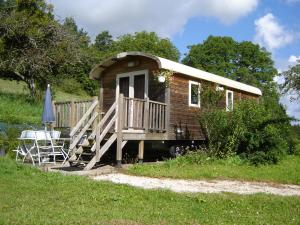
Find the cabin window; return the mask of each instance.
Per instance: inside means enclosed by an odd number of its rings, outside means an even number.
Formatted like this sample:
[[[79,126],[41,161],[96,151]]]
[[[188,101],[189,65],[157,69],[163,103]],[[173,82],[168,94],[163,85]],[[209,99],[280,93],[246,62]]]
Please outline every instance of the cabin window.
[[[226,91],[226,111],[232,111],[233,109],[233,91],[227,90]]]
[[[189,81],[189,106],[200,107],[200,83],[193,81]]]

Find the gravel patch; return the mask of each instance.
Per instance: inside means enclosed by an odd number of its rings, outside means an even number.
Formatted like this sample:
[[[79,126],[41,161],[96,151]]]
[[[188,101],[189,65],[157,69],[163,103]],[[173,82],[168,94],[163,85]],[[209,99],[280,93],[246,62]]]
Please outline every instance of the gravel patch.
[[[229,192],[239,194],[249,194],[262,193],[278,195],[285,196],[300,196],[300,186],[296,185],[277,184],[273,184],[261,182],[251,182],[241,181],[221,180],[200,181],[190,180],[176,179],[158,178],[154,178],[138,176],[134,176],[118,173],[114,173],[110,174],[95,176],[91,178],[97,181],[108,181],[119,184],[124,184],[145,189],[165,189],[170,190],[174,192],[185,193],[216,193]]]

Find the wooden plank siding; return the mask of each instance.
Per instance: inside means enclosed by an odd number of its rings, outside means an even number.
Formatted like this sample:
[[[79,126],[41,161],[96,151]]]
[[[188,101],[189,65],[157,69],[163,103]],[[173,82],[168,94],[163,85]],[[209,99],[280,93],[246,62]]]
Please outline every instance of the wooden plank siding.
[[[206,81],[199,79],[190,77],[181,74],[175,73],[172,78],[170,85],[170,123],[168,131],[169,134],[174,134],[174,130],[176,126],[180,126],[184,129],[185,133],[188,133],[189,139],[198,140],[205,139],[201,131],[197,117],[201,116],[201,102],[200,104],[200,108],[189,106],[189,80],[201,83],[201,88],[203,89],[209,85],[215,85],[211,82]],[[241,100],[248,99],[254,99],[258,96],[238,90],[230,88],[224,87],[224,91],[229,90],[233,91],[234,99],[234,104]],[[221,109],[226,107],[226,97],[224,92],[224,97],[220,104]]]
[[[106,69],[102,76],[103,98],[103,111],[106,112],[115,101],[116,79],[117,74],[130,72],[142,70],[148,70],[150,71],[158,69],[156,62],[147,58],[143,57],[131,57],[128,59],[122,60],[118,62]],[[159,91],[152,81],[153,77],[152,73],[149,73],[149,87],[148,91],[150,99],[156,101],[160,101],[164,100],[164,94],[163,90]],[[137,66],[132,67],[128,67],[128,61],[133,61],[137,62]]]
[[[161,134],[162,140],[171,140],[176,138],[175,133],[175,127],[180,125],[185,131],[187,127],[189,135],[189,139],[198,140],[202,140],[203,136],[197,119],[197,116],[201,115],[201,108],[193,107],[189,107],[189,80],[201,83],[202,88],[205,88],[205,85],[214,85],[213,83],[181,74],[175,73],[172,78],[168,92],[165,91],[164,85],[158,84],[153,78],[153,71],[158,69],[157,63],[152,59],[142,56],[131,56],[120,60],[105,69],[101,76],[101,88],[100,107],[105,114],[115,101],[116,79],[117,74],[137,71],[142,70],[148,70],[149,76],[148,96],[150,100],[155,101],[164,102],[170,104],[169,112],[165,113],[163,119],[170,119],[165,123],[169,125],[166,127],[167,133]],[[252,94],[238,90],[224,87],[225,90],[232,90],[234,94],[234,103],[235,103],[243,99],[254,99],[259,97]],[[150,112],[149,116],[151,117],[153,113],[158,113],[161,108],[153,109],[152,112],[150,107]],[[226,98],[224,92],[224,98],[219,107],[226,107]],[[136,66],[132,67],[128,67],[128,62],[132,62],[135,61]],[[159,134],[152,134],[156,137],[151,137],[151,139],[155,138],[157,140]],[[159,121],[153,126],[158,126],[161,121]],[[142,107],[139,111],[143,111]]]

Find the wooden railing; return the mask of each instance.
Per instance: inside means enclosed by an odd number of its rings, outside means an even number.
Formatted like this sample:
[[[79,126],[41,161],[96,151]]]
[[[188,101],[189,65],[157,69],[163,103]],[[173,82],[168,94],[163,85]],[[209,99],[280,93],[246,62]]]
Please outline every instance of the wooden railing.
[[[149,116],[148,123],[148,129],[151,131],[166,131],[167,127],[166,128],[167,120],[167,104],[159,102],[151,101],[149,101],[149,105],[148,118]]]
[[[124,97],[123,106],[123,129],[144,130],[147,132],[149,131],[154,132],[165,132],[166,130],[167,119],[166,115],[167,109],[167,104],[160,102],[152,101],[148,99],[141,99]]]
[[[75,126],[80,120],[90,107],[95,99],[90,99],[92,100],[76,101],[55,102],[53,102],[54,111],[56,120],[54,124],[54,127],[64,128],[71,127],[71,128]],[[86,122],[91,118],[86,118]]]
[[[149,100],[150,98],[142,99],[123,97],[123,129],[128,130],[143,130],[146,132],[165,132],[167,125],[167,104],[160,102]],[[56,121],[55,122],[54,127],[64,128],[68,127],[71,128],[71,136],[76,133],[76,131],[80,129],[89,122],[93,115],[92,112],[95,108],[98,103],[94,103],[98,100],[94,98],[90,100],[80,101],[53,102],[55,114]],[[106,119],[101,122],[109,120],[108,115],[111,115],[111,111],[115,110],[116,104],[109,111],[105,117]],[[90,138],[95,138],[95,130],[91,133]],[[103,123],[101,127],[104,125]]]

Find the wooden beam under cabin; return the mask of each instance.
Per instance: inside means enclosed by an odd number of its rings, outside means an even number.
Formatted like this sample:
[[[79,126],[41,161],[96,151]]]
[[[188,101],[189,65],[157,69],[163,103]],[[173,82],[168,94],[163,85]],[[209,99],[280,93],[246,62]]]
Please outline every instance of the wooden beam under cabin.
[[[144,158],[144,140],[140,140],[139,143],[138,147],[139,145],[138,152],[138,159],[139,163],[142,163]]]

